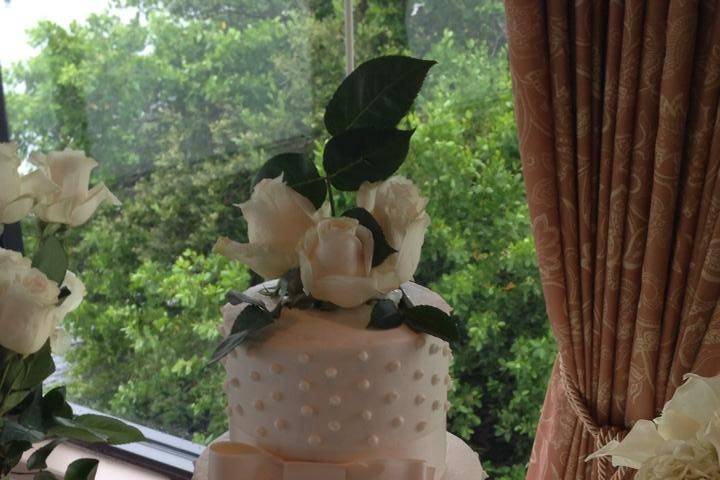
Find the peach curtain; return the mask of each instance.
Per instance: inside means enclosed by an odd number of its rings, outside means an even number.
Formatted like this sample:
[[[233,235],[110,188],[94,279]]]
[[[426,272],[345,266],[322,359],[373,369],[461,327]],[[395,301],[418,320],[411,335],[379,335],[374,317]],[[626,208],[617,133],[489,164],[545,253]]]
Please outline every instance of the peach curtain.
[[[638,419],[654,417],[688,372],[710,375],[720,374],[720,179],[720,125],[717,102],[720,91],[720,5],[718,0],[505,0],[517,124],[527,195],[548,314],[560,351],[549,387],[528,472],[529,479],[563,479],[608,478],[613,472],[606,462],[585,463],[584,458],[606,440],[619,436]],[[615,472],[615,478],[626,476],[626,472]]]

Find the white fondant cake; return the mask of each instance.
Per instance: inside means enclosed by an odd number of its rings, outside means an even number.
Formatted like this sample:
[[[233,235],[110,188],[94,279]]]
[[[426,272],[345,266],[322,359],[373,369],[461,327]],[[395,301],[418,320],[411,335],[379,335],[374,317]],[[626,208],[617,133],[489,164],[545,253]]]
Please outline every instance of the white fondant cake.
[[[244,343],[223,360],[228,376],[225,386],[229,405],[230,440],[255,447],[285,461],[342,464],[353,462],[371,463],[377,460],[403,460],[424,461],[432,475],[424,478],[441,479],[446,469],[447,436],[446,432],[447,392],[451,384],[449,369],[451,354],[449,345],[438,338],[413,331],[405,326],[390,330],[367,330],[372,307],[362,306],[357,308],[325,311],[284,308],[278,322],[263,330],[262,341]],[[449,307],[438,295],[414,284],[406,284],[403,289],[414,304],[429,304],[449,312]],[[225,334],[246,304],[228,305],[223,308]],[[250,296],[262,300],[270,310],[276,300],[261,293],[262,285],[245,292]],[[466,479],[482,478],[480,465],[476,458],[478,475]]]

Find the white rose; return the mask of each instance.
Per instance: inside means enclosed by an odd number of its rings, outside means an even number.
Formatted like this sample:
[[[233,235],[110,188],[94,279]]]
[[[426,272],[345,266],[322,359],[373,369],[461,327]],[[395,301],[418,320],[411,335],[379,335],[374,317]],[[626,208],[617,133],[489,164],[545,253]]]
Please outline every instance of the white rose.
[[[248,244],[241,244],[221,236],[213,250],[231,259],[240,261],[266,279],[277,278],[298,265],[297,245],[304,233],[322,218],[328,216],[327,205],[316,210],[311,201],[284,183],[282,175],[273,179],[263,179],[254,188],[250,199],[239,206],[248,224]]]
[[[380,265],[375,270],[374,274],[378,281],[378,288],[383,292],[388,292],[398,287],[403,283],[412,279],[419,262],[424,238],[430,219],[425,210],[427,199],[421,196],[416,186],[407,178],[400,176],[394,176],[382,182],[371,183],[365,182],[358,191],[357,198],[358,206],[368,210],[379,223],[388,242],[397,252],[391,255]]]
[[[590,456],[587,460],[610,455],[614,466],[624,466],[638,470],[636,478],[647,480],[670,478],[681,478],[675,476],[675,472],[695,472],[696,476],[687,478],[720,478],[720,464],[718,460],[720,453],[720,376],[708,378],[687,374],[685,383],[678,388],[671,400],[666,403],[660,416],[653,421],[641,420],[637,422],[622,442],[612,441]]]
[[[0,224],[8,224],[17,222],[29,214],[35,203],[35,199],[38,195],[49,194],[58,189],[43,172],[37,171],[21,176],[18,170],[21,163],[17,150],[17,145],[13,143],[0,143]]]
[[[13,251],[0,249],[0,332],[0,345],[12,351],[22,354],[30,354],[39,350],[54,332],[59,322],[80,304],[84,291],[84,285],[69,271],[64,282],[71,291],[71,295],[58,305],[59,288],[56,282],[49,280],[45,274],[32,267],[30,260]]]
[[[39,218],[46,222],[66,224],[72,226],[79,226],[86,223],[100,205],[106,201],[117,207],[121,203],[103,183],[89,189],[90,172],[97,166],[97,162],[80,151],[65,150],[61,152],[52,152],[47,155],[37,153],[31,154],[30,161],[36,166],[58,186],[58,190],[53,193],[41,196],[35,211]]]
[[[372,262],[374,242],[371,231],[360,225],[356,219],[340,217],[321,220],[316,227],[307,231],[298,247],[301,277],[305,291],[317,299],[331,302],[341,307],[350,308],[358,306],[379,295],[376,279],[372,277]]]
[[[636,480],[697,479],[720,479],[720,466],[716,452],[712,447],[693,439],[687,442],[675,442],[667,444],[660,453],[643,464],[635,475]]]

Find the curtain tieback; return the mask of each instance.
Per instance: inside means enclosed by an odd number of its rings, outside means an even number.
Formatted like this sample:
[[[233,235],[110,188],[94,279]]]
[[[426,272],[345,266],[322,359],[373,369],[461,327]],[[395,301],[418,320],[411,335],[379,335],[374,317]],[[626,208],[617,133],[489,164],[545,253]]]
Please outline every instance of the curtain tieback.
[[[612,425],[604,425],[600,426],[591,414],[586,402],[574,379],[567,370],[561,354],[559,356],[559,364],[561,380],[569,403],[573,412],[578,418],[587,432],[592,436],[595,441],[595,448],[598,449],[613,440],[622,441],[627,434],[628,430]],[[618,469],[613,475],[613,468],[610,459],[606,458],[601,458],[598,465],[599,475],[601,480],[620,480],[625,478],[630,470],[623,467]]]

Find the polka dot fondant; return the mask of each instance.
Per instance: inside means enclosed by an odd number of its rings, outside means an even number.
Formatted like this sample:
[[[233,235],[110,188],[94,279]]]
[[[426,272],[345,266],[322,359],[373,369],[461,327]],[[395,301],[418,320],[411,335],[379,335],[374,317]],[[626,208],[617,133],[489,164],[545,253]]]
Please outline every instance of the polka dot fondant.
[[[226,357],[228,412],[231,441],[254,438],[265,448],[283,457],[301,460],[339,462],[356,458],[380,458],[388,452],[407,452],[410,458],[427,445],[445,445],[446,427],[444,410],[448,389],[452,384],[447,374],[451,358],[449,346],[438,338],[403,327],[384,331],[365,329],[372,307],[368,305],[353,309],[321,311],[284,308],[271,333],[251,345],[259,344],[251,357],[246,351],[250,344],[238,347],[238,358]],[[273,308],[274,297],[258,295],[269,309]],[[237,316],[228,314],[226,330]],[[442,453],[435,452],[431,458],[443,459]],[[421,438],[423,447],[414,447]],[[368,318],[355,318],[361,314]]]

